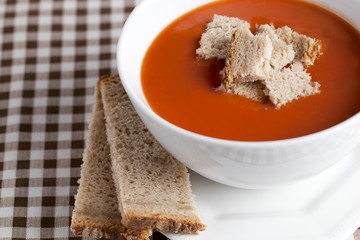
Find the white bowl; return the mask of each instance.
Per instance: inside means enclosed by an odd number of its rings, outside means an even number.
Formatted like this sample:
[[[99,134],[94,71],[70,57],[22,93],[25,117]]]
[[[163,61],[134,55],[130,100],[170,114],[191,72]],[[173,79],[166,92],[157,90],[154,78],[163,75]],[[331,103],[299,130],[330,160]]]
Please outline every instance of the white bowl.
[[[223,140],[200,135],[180,128],[165,120],[152,111],[143,94],[140,79],[140,71],[143,58],[152,41],[161,31],[165,27],[174,20],[190,10],[214,0],[144,0],[132,13],[124,26],[118,45],[117,63],[120,76],[124,87],[140,117],[153,135],[171,154],[191,169],[210,179],[230,186],[259,189],[270,188],[290,183],[307,178],[323,171],[339,161],[356,146],[360,143],[360,113],[343,122],[326,130],[306,136],[284,140],[261,142],[250,142]],[[332,10],[341,16],[346,16],[346,20],[353,24],[356,28],[360,30],[360,1],[354,0],[334,0],[330,1],[320,0],[312,2]]]

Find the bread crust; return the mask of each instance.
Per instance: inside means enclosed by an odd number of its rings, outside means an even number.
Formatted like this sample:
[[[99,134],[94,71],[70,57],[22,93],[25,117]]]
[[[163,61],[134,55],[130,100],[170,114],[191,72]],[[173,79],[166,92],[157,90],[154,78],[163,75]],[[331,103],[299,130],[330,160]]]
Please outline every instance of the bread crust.
[[[101,238],[115,240],[149,240],[148,235],[140,231],[131,231],[131,234],[124,233],[124,229],[119,229],[118,227],[114,226],[110,226],[102,224],[99,224],[91,222],[80,224],[82,223],[73,223],[71,226],[71,230],[74,234],[76,236],[84,236],[94,238]]]
[[[88,217],[75,216],[72,221],[70,228],[74,235],[80,237],[86,237],[117,240],[149,240],[149,236],[151,236],[152,232],[150,229],[136,229],[126,228],[120,223],[115,224],[104,221],[97,221]]]
[[[149,228],[158,230],[164,232],[180,233],[187,234],[191,234],[195,233],[199,231],[204,231],[206,228],[206,226],[200,222],[192,222],[185,220],[174,219],[170,219],[159,217],[155,218],[147,217],[141,217],[134,215],[129,214],[122,220],[123,224],[130,228],[137,229],[144,229]]]

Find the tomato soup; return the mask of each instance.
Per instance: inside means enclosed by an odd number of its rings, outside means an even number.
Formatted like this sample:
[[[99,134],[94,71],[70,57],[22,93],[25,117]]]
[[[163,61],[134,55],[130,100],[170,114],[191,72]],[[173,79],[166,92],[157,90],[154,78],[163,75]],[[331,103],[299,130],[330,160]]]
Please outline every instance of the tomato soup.
[[[227,0],[210,3],[185,14],[173,22],[160,33],[150,46],[143,60],[141,72],[142,87],[146,98],[153,111],[168,121],[180,127],[199,134],[222,139],[248,141],[258,141],[279,140],[302,136],[320,131],[335,125],[347,119],[360,111],[360,33],[346,22],[331,12],[306,2],[281,0]],[[199,41],[206,28],[206,24],[212,20],[214,14],[236,17],[249,22],[253,28],[257,24],[268,24],[273,23],[276,28],[287,25],[297,32],[322,41],[322,54],[314,65],[307,69],[314,81],[321,83],[320,94],[296,100],[277,109],[270,102],[262,103],[247,99],[243,97],[222,92],[215,90],[220,84],[219,72],[224,66],[224,61],[197,59],[196,50],[199,46]]]

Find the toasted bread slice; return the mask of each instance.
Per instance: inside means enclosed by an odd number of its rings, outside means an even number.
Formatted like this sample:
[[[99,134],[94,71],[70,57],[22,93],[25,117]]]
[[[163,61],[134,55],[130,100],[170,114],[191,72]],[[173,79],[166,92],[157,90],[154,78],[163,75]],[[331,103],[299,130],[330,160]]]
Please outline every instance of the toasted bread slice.
[[[71,224],[71,229],[75,236],[83,236],[95,238],[120,239],[137,240],[147,240],[152,233],[150,229],[140,230],[132,230],[125,227],[121,222],[122,218],[118,208],[116,192],[112,177],[111,168],[110,149],[107,140],[105,125],[103,106],[101,100],[99,82],[96,87],[95,100],[93,107],[92,117],[89,123],[89,134],[86,143],[86,148],[83,157],[83,163],[81,169],[81,177],[79,181],[80,185],[77,194]]]
[[[250,82],[260,80],[265,80],[270,69],[270,61],[273,49],[271,39],[266,35],[253,35],[248,28],[238,28],[233,35],[232,41],[230,45],[225,63],[225,74],[224,85],[227,90],[230,83],[237,81],[240,82]]]
[[[234,32],[238,27],[250,28],[250,24],[248,22],[232,17],[228,17],[215,14],[212,22],[208,23],[206,31],[202,34],[200,42],[200,47],[196,51],[197,55],[205,59],[215,58],[222,59],[226,59],[228,49]]]
[[[269,96],[270,101],[276,105],[276,107],[280,107],[285,104],[299,98],[315,94],[320,92],[319,90],[320,84],[316,82],[311,82],[311,76],[304,70],[303,65],[299,62],[294,62],[290,68],[285,68],[280,71],[271,70],[268,78],[264,82],[265,87],[266,85],[265,94]]]
[[[122,223],[129,228],[145,229],[149,228],[164,232],[185,233],[194,233],[205,228],[198,216],[190,186],[189,176],[186,167],[171,156],[153,137],[139,118],[123,88],[118,77],[114,76],[101,81],[101,90],[105,113],[107,133],[111,156],[113,177],[117,193],[120,211],[123,218]]]

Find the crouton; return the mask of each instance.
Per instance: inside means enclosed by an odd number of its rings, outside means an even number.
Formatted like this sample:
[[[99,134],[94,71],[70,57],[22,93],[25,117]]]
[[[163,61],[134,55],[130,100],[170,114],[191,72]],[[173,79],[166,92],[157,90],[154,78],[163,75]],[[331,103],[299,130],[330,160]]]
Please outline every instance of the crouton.
[[[225,75],[224,84],[226,89],[228,89],[229,84],[235,81],[244,82],[251,82],[259,80],[265,80],[270,68],[270,61],[273,49],[271,39],[266,35],[253,35],[248,28],[240,27],[235,31],[228,51],[228,55],[225,62]]]
[[[303,66],[300,62],[295,62],[289,68],[285,68],[279,71],[271,70],[267,79],[263,83],[266,87],[264,91],[266,96],[267,94],[271,102],[279,108],[287,103],[297,99],[301,97],[304,97],[318,93],[319,91],[320,84],[316,82],[311,82],[311,77],[309,73],[307,73]]]
[[[265,85],[264,85],[259,81],[255,81],[253,82],[247,82],[243,83],[239,82],[233,82],[228,85],[228,89],[227,87],[226,89],[224,84],[221,84],[217,89],[218,91],[222,91],[226,92],[230,94],[235,94],[241,96],[260,102],[265,102],[268,98],[265,94]],[[222,83],[225,77],[225,68],[219,72]]]
[[[272,103],[278,108],[296,99],[318,93],[320,84],[316,82],[311,82],[311,77],[304,69],[303,65],[313,65],[315,61],[320,54],[321,45],[321,41],[295,32],[286,26],[281,28],[276,29],[273,25],[264,24],[257,27],[255,36],[251,31],[249,23],[236,18],[214,15],[213,21],[208,24],[206,32],[202,36],[200,43],[200,48],[195,52],[201,57],[205,59],[214,58],[225,59],[225,67],[220,73],[222,81],[221,85],[217,90],[222,90],[232,94],[237,94],[258,101],[263,102],[269,98]]]
[[[260,102],[265,102],[268,97],[266,96],[264,91],[265,89],[265,85],[263,85],[260,81],[257,81],[253,82],[249,82],[241,83],[237,82],[229,84],[228,89],[225,89],[223,84],[218,89],[218,90],[224,91],[228,93],[237,95],[241,96]]]
[[[277,70],[281,69],[292,62],[294,60],[295,54],[295,50],[294,52],[293,47],[291,44],[287,44],[283,39],[279,38],[275,31],[275,29],[273,25],[263,24],[265,25],[261,25],[256,29],[257,34],[267,34],[271,40],[273,45],[273,50],[270,62],[271,67]]]
[[[207,26],[206,32],[202,34],[200,42],[200,47],[196,50],[196,54],[200,57],[206,59],[215,58],[222,59],[226,59],[228,49],[234,32],[238,27],[250,28],[250,24],[248,22],[238,19],[238,18],[222,16],[218,15],[214,15],[213,20]]]
[[[292,44],[293,48],[295,52],[295,56],[294,61],[299,61],[306,65],[313,65],[316,60],[320,54],[321,46],[321,41],[316,39],[311,38],[293,31],[293,30],[286,26],[275,30],[277,36],[288,44]]]

